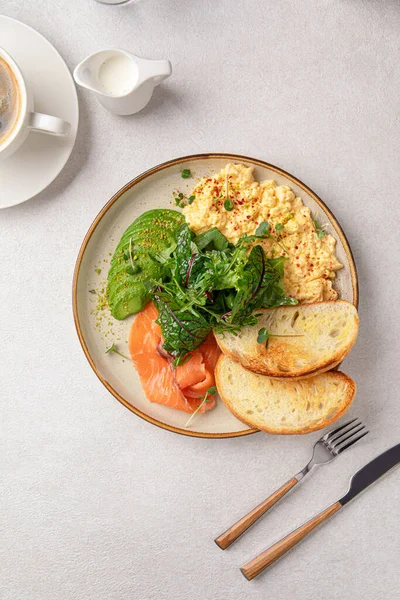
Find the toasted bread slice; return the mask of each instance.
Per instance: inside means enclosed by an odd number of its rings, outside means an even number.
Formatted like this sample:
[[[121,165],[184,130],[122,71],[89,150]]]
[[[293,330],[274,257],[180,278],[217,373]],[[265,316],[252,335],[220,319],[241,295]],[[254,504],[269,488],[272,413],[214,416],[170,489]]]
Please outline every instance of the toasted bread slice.
[[[257,325],[244,327],[237,336],[230,333],[216,334],[217,341],[223,353],[229,356],[246,368],[254,372],[276,378],[299,378],[312,376],[330,369],[342,361],[354,344],[357,338],[359,321],[357,311],[353,304],[345,301],[336,301],[290,306],[284,306],[272,309],[262,309],[256,312],[262,315],[258,319]],[[270,335],[266,344],[257,342],[258,333],[261,328],[266,328]]]
[[[331,371],[300,381],[276,380],[249,371],[222,353],[216,367],[216,383],[219,394],[228,409],[241,421],[253,428],[265,431],[272,434],[305,434],[323,428],[338,419],[347,411],[353,400],[356,392],[356,385],[350,377],[338,371]]]

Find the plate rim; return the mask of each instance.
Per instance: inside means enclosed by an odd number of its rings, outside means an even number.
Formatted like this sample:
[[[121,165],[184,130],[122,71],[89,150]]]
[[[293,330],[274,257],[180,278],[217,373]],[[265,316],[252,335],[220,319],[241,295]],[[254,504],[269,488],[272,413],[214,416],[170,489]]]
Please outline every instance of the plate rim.
[[[315,192],[299,179],[279,167],[265,161],[244,155],[227,153],[201,153],[175,158],[161,163],[143,172],[131,180],[116,192],[97,214],[90,226],[82,242],[75,264],[72,286],[72,297],[74,324],[83,351],[93,371],[104,386],[118,401],[132,412],[144,420],[158,427],[184,436],[200,438],[217,439],[240,437],[260,432],[255,429],[246,429],[236,432],[214,433],[188,431],[160,421],[148,415],[132,405],[115,390],[99,372],[90,354],[82,332],[79,320],[77,293],[78,281],[82,260],[90,239],[103,217],[120,197],[140,182],[153,174],[175,165],[187,162],[214,158],[248,162],[254,165],[263,167],[282,175],[297,185],[304,191],[328,214],[343,245],[349,264],[353,293],[353,302],[357,309],[359,300],[359,285],[356,264],[349,242],[338,220],[330,209]]]

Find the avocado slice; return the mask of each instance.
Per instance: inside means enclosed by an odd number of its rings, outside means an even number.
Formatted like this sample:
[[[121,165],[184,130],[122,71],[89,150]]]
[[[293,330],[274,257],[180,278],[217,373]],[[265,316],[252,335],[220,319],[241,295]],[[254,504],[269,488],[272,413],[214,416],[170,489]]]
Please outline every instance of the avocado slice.
[[[149,255],[155,255],[172,246],[176,241],[178,231],[185,221],[183,215],[176,211],[168,209],[154,209],[144,213],[133,222],[123,234],[111,260],[108,276],[107,297],[111,312],[114,318],[121,320],[142,310],[150,299],[147,288],[143,282],[149,279],[158,279],[162,273],[162,267]],[[131,262],[129,256],[130,246],[132,250],[132,257],[135,268],[135,274],[131,272]]]

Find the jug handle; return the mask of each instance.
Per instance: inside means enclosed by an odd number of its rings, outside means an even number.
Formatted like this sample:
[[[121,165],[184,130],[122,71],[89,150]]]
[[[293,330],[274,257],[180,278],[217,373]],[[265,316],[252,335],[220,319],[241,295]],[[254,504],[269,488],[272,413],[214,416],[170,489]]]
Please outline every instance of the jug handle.
[[[170,61],[166,60],[160,60],[158,61],[152,61],[154,70],[157,71],[157,75],[155,75],[151,78],[154,84],[158,85],[172,74],[172,67]]]

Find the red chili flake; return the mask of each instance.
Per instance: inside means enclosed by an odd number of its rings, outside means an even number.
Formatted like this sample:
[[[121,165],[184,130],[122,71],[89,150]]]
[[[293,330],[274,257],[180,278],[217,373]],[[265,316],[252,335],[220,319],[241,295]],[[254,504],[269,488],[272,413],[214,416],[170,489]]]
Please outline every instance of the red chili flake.
[[[295,249],[298,249],[300,247],[297,245],[296,244]]]
[[[299,256],[294,257],[297,259],[295,260],[299,260]]]

